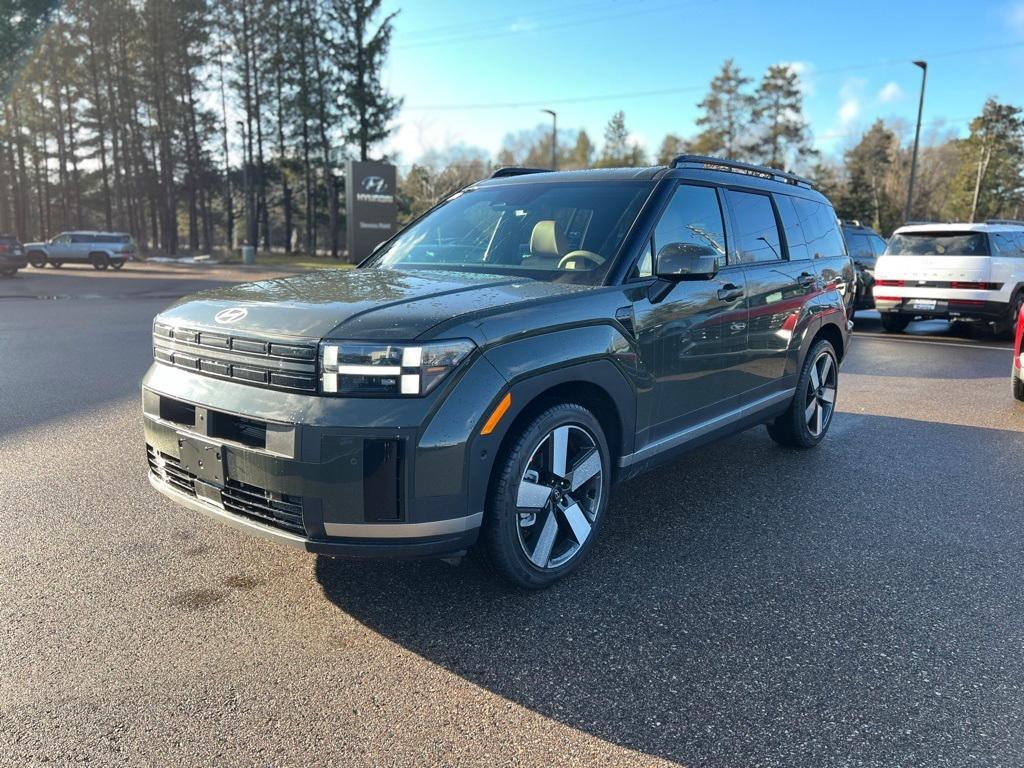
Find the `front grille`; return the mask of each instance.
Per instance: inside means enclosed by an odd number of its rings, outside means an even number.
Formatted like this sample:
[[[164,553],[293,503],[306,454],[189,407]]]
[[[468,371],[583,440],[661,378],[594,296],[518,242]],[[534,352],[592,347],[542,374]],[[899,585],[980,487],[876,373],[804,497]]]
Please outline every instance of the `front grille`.
[[[255,519],[259,522],[300,534],[306,534],[302,518],[303,500],[299,497],[271,492],[259,487],[239,482],[229,478],[220,492],[221,503],[224,509],[232,513]],[[157,478],[176,489],[193,497],[197,495],[195,489],[196,477],[182,468],[178,460],[147,445],[147,458],[150,470]]]
[[[156,451],[153,447],[147,445],[147,458],[150,471],[161,480],[178,490],[191,496],[195,496],[195,483],[196,477],[182,468],[179,460],[165,453]]]
[[[317,392],[317,344],[261,339],[156,323],[153,330],[154,358],[159,362],[210,376],[267,388],[303,392]]]
[[[262,522],[305,535],[306,532],[302,520],[302,498],[280,494],[273,494],[261,488],[229,479],[221,494],[224,508],[229,511],[257,519]]]

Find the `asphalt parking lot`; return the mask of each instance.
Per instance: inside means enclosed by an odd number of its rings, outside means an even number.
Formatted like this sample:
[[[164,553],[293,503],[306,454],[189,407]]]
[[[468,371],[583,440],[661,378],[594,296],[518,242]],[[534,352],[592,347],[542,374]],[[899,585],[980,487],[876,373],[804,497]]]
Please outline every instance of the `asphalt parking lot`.
[[[839,411],[826,444],[807,454],[779,449],[757,428],[617,488],[595,555],[571,578],[540,594],[524,594],[495,583],[472,558],[456,568],[439,562],[354,563],[317,558],[234,532],[163,500],[147,486],[138,386],[150,359],[150,320],[172,297],[208,285],[270,274],[235,270],[149,270],[130,266],[116,275],[83,269],[27,270],[0,289],[0,765],[208,766],[212,765],[465,766],[1014,766],[1024,763],[1024,481],[1024,412],[1009,395],[1010,344],[932,323],[896,338],[883,335],[876,318],[864,314],[840,380]]]

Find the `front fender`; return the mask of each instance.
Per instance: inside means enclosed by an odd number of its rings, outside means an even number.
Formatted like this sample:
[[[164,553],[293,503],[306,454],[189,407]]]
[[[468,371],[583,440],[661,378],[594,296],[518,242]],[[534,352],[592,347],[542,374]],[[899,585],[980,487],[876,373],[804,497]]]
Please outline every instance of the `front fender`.
[[[541,395],[555,387],[581,382],[599,388],[615,406],[616,427],[621,437],[621,451],[632,451],[636,425],[636,383],[644,374],[638,370],[635,346],[618,327],[608,324],[596,324],[525,337],[487,349],[471,370],[440,405],[421,435],[417,449],[416,497],[450,496],[465,492],[470,510],[479,511],[485,505],[488,482],[500,449],[513,424]],[[511,405],[488,436],[480,433],[485,422],[507,393],[511,395]]]

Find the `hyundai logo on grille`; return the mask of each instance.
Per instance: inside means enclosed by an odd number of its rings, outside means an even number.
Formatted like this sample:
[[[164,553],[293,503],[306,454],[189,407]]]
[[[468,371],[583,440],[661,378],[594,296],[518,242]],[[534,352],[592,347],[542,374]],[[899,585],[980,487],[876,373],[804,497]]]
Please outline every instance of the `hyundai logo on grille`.
[[[217,323],[224,324],[233,323],[243,319],[247,316],[248,310],[243,307],[234,307],[222,310],[216,314],[214,319]]]

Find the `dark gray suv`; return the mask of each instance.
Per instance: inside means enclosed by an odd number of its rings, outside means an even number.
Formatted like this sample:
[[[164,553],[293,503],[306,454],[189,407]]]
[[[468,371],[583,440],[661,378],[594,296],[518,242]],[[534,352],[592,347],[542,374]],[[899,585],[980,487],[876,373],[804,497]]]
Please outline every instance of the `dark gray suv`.
[[[348,556],[452,555],[480,545],[499,574],[524,587],[543,587],[574,569],[591,549],[606,514],[611,485],[722,436],[763,423],[782,445],[808,449],[825,438],[835,409],[839,366],[849,346],[854,274],[832,206],[803,179],[780,171],[704,157],[681,156],[669,167],[551,173],[509,168],[452,196],[383,244],[355,271],[328,271],[210,291],[180,302],[155,318],[154,362],[142,385],[150,482],[174,501],[255,533],[317,553]]]

